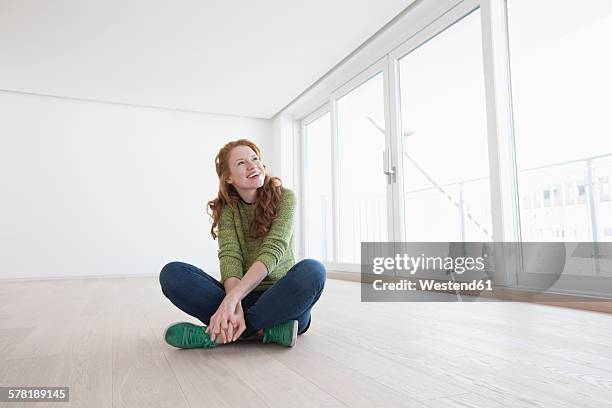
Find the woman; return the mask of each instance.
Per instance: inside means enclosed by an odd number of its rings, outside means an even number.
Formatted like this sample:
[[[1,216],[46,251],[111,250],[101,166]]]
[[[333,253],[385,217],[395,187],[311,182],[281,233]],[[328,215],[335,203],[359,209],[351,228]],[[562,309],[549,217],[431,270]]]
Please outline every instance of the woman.
[[[181,348],[208,348],[246,338],[258,338],[265,342],[272,342],[291,347],[295,344],[297,335],[305,332],[311,324],[311,310],[323,291],[326,273],[324,266],[316,260],[306,259],[294,264],[293,243],[293,227],[296,202],[294,193],[281,185],[280,179],[268,175],[261,160],[259,148],[250,140],[242,139],[225,144],[214,159],[219,180],[218,197],[207,203],[212,220],[211,234],[214,240],[218,237],[221,283],[196,266],[180,262],[171,262],[162,269],[160,276],[162,291],[178,308],[202,321],[207,327],[184,322],[176,323],[166,329],[165,339],[168,344]]]

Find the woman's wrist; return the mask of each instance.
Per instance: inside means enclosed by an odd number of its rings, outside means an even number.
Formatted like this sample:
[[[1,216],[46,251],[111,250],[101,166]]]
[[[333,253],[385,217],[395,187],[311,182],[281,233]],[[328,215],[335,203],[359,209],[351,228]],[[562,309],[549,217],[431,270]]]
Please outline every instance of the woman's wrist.
[[[238,295],[239,293],[234,289],[240,284],[241,280],[234,277],[230,277],[224,282],[224,286],[226,294],[227,301],[234,305],[240,303],[241,299]]]
[[[224,289],[227,295],[236,285],[240,283],[240,279],[235,277],[228,277],[223,283]]]
[[[242,299],[239,297],[237,292],[233,290],[232,290],[228,292],[225,297],[230,304],[234,306],[236,306],[240,303]]]
[[[256,288],[259,283],[267,276],[267,270],[264,264],[260,261],[256,261],[237,284],[228,291],[226,289],[226,296],[230,296],[231,300],[239,302],[249,293]]]

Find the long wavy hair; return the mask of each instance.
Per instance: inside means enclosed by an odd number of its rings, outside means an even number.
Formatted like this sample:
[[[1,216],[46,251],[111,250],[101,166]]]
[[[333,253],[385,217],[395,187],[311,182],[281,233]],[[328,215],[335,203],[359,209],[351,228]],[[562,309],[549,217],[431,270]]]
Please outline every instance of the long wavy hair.
[[[210,231],[214,241],[218,235],[218,226],[223,208],[228,205],[235,207],[241,199],[239,194],[233,185],[227,183],[227,179],[230,174],[228,165],[231,151],[234,147],[242,145],[250,147],[261,159],[261,152],[257,145],[251,141],[246,139],[239,139],[225,144],[219,151],[215,159],[216,172],[219,178],[219,189],[217,197],[207,203],[207,212],[213,222]],[[261,238],[268,234],[272,222],[278,217],[278,209],[282,193],[282,181],[277,177],[269,176],[266,171],[264,182],[262,187],[258,188],[255,203],[253,220],[249,228],[249,235],[253,238]]]

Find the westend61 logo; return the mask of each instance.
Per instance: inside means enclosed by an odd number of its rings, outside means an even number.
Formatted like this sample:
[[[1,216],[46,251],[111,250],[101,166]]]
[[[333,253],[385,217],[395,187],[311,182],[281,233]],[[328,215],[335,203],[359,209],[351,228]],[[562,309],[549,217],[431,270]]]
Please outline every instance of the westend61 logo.
[[[488,255],[486,253],[478,257],[460,256],[454,257],[426,256],[422,254],[418,257],[409,256],[408,254],[396,254],[395,257],[373,257],[372,272],[378,275],[390,270],[401,271],[406,271],[413,275],[420,270],[438,270],[453,271],[458,274],[462,274],[467,271],[484,271],[485,267],[485,260]]]

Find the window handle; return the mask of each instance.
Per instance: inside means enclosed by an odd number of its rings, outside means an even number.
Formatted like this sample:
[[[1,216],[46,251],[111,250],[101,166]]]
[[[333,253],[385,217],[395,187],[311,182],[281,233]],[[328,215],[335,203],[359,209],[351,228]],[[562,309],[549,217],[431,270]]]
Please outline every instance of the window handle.
[[[383,170],[384,174],[389,175],[394,175],[395,173],[395,166],[391,167],[390,168],[391,158],[391,153],[389,149],[386,149],[383,153]]]
[[[386,149],[383,153],[383,173],[388,176],[387,180],[387,184],[391,184],[395,182],[396,180],[396,170],[395,166],[390,166],[391,160],[391,153],[389,149]]]

